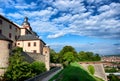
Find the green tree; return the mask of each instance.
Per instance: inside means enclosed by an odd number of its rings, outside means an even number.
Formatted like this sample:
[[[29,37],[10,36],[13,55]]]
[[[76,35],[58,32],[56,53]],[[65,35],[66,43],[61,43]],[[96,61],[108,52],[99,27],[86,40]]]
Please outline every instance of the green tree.
[[[80,53],[79,51],[78,57],[79,61],[100,61],[101,59],[102,58],[98,55],[100,54],[95,54],[92,52],[87,52],[81,51]]]
[[[95,72],[94,66],[90,65],[88,66],[88,70],[93,76]]]
[[[120,79],[116,76],[113,74],[111,74],[108,76],[109,80],[110,81],[120,81]]]
[[[22,52],[21,48],[16,48],[16,49],[12,51],[14,52],[13,55],[9,58],[9,62],[10,64],[4,76],[5,77],[7,81],[22,81],[35,75],[36,74],[32,73],[32,71],[30,67],[30,64],[28,62],[24,61],[24,57],[21,56],[21,52]]]
[[[102,58],[98,55],[100,54],[95,54],[94,59],[96,61],[100,61],[101,59]]]
[[[50,49],[50,62],[53,63],[58,63],[58,57],[59,53],[58,55],[53,49]]]
[[[62,63],[64,62],[64,58],[63,60],[64,57],[64,54],[68,52],[72,52],[74,56],[76,59],[74,60],[77,60],[77,53],[73,47],[71,46],[67,46],[63,47],[64,48],[60,51],[59,56],[59,62]]]
[[[80,53],[79,51],[78,57],[79,61],[86,61],[87,56],[86,53],[87,52],[82,51]]]
[[[74,52],[66,52],[63,57],[63,62],[64,60],[63,65],[66,66],[72,62],[76,61],[75,60],[75,57],[73,53]]]
[[[35,73],[37,75],[46,71],[45,64],[42,62],[34,61],[31,65],[32,73]]]

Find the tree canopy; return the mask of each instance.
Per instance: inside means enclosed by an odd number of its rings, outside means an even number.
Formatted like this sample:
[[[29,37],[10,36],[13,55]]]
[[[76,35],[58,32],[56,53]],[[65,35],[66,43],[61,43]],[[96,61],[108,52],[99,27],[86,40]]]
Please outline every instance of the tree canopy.
[[[58,53],[57,53],[52,49],[51,48],[50,55],[50,61],[53,63],[68,63],[74,61],[100,61],[101,60],[101,56],[100,58],[99,54],[94,54],[93,52],[89,52],[81,51],[78,53],[76,51],[72,46],[64,46],[60,52]]]
[[[77,53],[76,50],[72,46],[65,46],[65,47],[63,47],[63,49],[60,51],[60,53],[59,53],[59,62],[62,63],[64,62],[64,58],[65,56],[70,56],[68,54],[71,54],[73,58],[77,58]],[[75,59],[74,59],[75,62]],[[70,57],[70,58],[72,58]],[[68,53],[69,52],[69,53]],[[70,52],[71,52],[71,53]]]

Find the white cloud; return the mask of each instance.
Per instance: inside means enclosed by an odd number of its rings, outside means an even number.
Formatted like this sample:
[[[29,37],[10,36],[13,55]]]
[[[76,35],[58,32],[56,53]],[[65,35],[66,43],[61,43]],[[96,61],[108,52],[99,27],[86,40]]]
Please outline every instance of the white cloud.
[[[7,16],[17,19],[20,19],[24,17],[22,14],[18,13],[11,13],[7,14]]]
[[[72,13],[67,14],[58,18],[56,18],[52,21],[55,22],[56,24],[56,22],[60,24],[60,23],[64,24],[65,23],[64,27],[66,27],[66,23],[67,25],[67,29],[64,28],[59,31],[60,32],[55,32],[54,34],[47,36],[51,38],[53,37],[53,38],[65,35],[66,34],[72,34],[81,35],[92,36],[96,37],[111,38],[119,38],[120,24],[118,19],[117,18],[119,14],[120,16],[119,8],[120,4],[118,3],[112,3],[109,5],[104,5],[99,8],[98,11],[100,11],[100,14],[92,16],[92,12],[84,12],[86,13],[82,12],[74,15],[72,15]]]
[[[19,3],[14,5],[15,8],[20,9],[32,9],[36,8],[36,4],[33,2],[29,3],[31,4],[21,3],[23,4]]]
[[[0,8],[0,13],[1,15],[5,15],[3,12],[3,10],[4,9]]]
[[[73,1],[69,0],[55,0],[57,1],[53,2],[53,6],[57,8],[58,10],[63,11],[69,11],[73,14],[74,14],[86,11],[85,6],[84,8],[82,1],[84,0],[71,0]]]
[[[0,4],[1,2],[0,6],[6,8],[7,7],[8,8],[12,7],[15,3],[14,0],[0,0]]]
[[[40,20],[35,20],[35,22],[32,21],[31,25],[32,27],[36,32],[41,32],[39,33],[44,32],[54,32],[58,31],[57,27],[55,27],[55,25],[49,22],[39,21]]]
[[[65,34],[64,32],[60,32],[54,35],[48,35],[48,38],[56,38],[62,36],[66,35]]]
[[[99,10],[100,11],[105,11],[108,10],[106,11],[110,10],[110,6],[108,5],[104,5],[100,7]]]
[[[67,45],[72,46],[75,48],[76,48],[76,50],[77,52],[82,51],[88,51],[96,53],[104,55],[102,54],[113,54],[117,53],[115,54],[119,53],[115,50],[119,49],[113,45],[108,43],[109,44],[102,42],[95,43],[89,44],[91,43],[87,43],[73,42],[75,43],[67,42],[62,43],[58,42],[53,42],[55,43],[51,43],[49,44],[51,48],[56,49],[58,53],[60,50],[58,52],[58,49],[62,49],[63,47]]]
[[[21,14],[25,16],[27,16],[33,19],[34,20],[36,18],[38,18],[43,21],[48,21],[51,16],[57,13],[57,10],[50,7],[48,7],[48,8],[44,10],[34,11],[20,11]]]

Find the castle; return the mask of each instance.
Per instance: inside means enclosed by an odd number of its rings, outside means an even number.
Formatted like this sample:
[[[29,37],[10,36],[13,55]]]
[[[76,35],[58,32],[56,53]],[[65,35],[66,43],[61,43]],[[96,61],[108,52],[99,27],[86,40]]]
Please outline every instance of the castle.
[[[23,50],[25,54],[26,58],[30,59],[44,62],[46,66],[46,69],[49,70],[50,68],[49,63],[50,61],[49,48],[43,40],[39,38],[39,37],[32,29],[29,22],[28,23],[28,19],[29,18],[25,17],[23,22],[22,25],[23,26],[20,26],[13,22],[1,15],[0,16],[0,75],[3,75],[5,71],[5,68],[7,68],[9,64],[8,61],[8,57],[9,59],[11,49],[15,47],[19,47],[23,48]]]

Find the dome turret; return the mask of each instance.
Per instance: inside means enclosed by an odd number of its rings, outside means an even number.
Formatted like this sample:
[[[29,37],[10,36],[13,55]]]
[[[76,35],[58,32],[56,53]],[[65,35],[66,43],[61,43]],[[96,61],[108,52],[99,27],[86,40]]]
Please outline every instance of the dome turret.
[[[30,28],[30,23],[28,21],[28,17],[25,17],[24,20],[23,24],[22,22],[22,27],[25,28],[26,28],[30,30],[32,30],[31,26]]]
[[[31,26],[30,25],[30,23],[28,21],[28,17],[25,17],[24,19],[24,23],[23,21],[22,26],[25,25]]]

